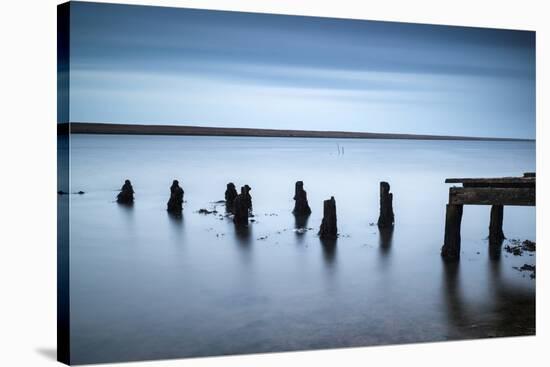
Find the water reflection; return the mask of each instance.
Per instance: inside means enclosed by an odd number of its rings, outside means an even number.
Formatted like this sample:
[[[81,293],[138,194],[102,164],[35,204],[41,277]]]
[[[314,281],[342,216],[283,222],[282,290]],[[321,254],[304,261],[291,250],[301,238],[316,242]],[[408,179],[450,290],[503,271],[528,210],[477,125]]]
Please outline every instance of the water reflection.
[[[485,334],[489,333],[495,336],[518,335],[531,335],[535,333],[535,297],[530,294],[525,288],[513,283],[508,283],[502,273],[502,261],[489,261],[489,275],[488,279],[491,292],[492,306],[492,311],[496,316],[490,330],[485,332]]]
[[[495,336],[532,335],[535,331],[535,300],[531,293],[522,287],[506,281],[502,274],[502,262],[489,259],[488,266],[487,289],[489,294],[485,298],[468,303],[464,294],[467,284],[461,284],[460,269],[460,262],[443,262],[444,277],[442,293],[445,301],[444,307],[449,323],[449,338],[454,339],[467,337],[469,338]]]
[[[334,267],[336,259],[337,241],[337,239],[326,239],[320,238],[320,241],[323,252],[323,257],[325,262],[327,266],[332,267]]]
[[[490,246],[489,251],[490,253],[488,265],[489,277],[491,287],[493,291],[494,291],[501,286],[501,271],[502,263],[500,260],[501,250],[500,248],[492,250]],[[492,256],[497,256],[497,255],[492,255],[490,251],[498,251],[498,256],[498,258]]]
[[[250,256],[252,248],[253,234],[253,229],[251,225],[245,226],[240,226],[234,225],[234,233],[237,244],[241,254],[246,262],[250,262]]]
[[[305,239],[305,235],[307,231],[307,226],[309,218],[309,215],[294,215],[295,221],[295,230],[296,238],[298,243],[303,243]]]
[[[443,271],[444,271],[443,284],[443,294],[445,302],[445,310],[451,326],[460,328],[464,325],[465,315],[465,307],[463,303],[463,297],[461,291],[459,271],[460,269],[460,262],[448,262],[442,261]]]
[[[167,215],[169,219],[169,224],[171,228],[173,233],[175,234],[178,239],[180,239],[183,237],[184,219],[183,215],[181,214],[176,215],[167,211]]]
[[[119,208],[119,212],[122,213],[122,217],[123,215],[125,221],[130,228],[133,228],[134,222],[134,203],[117,203],[117,207]]]
[[[388,228],[380,228],[379,231],[379,245],[380,253],[385,256],[388,255],[391,249],[393,242],[393,234],[394,230],[393,226]]]
[[[534,326],[535,282],[511,267],[523,265],[522,259],[510,256],[491,263],[486,256],[462,257],[460,265],[441,263],[439,253],[444,226],[441,209],[448,201],[448,186],[444,184],[445,177],[516,175],[535,166],[535,143],[513,143],[349,140],[354,152],[336,160],[327,159],[319,170],[319,160],[326,152],[326,139],[299,139],[132,136],[91,136],[78,134],[71,143],[73,187],[86,187],[87,195],[75,197],[71,204],[71,291],[73,335],[70,344],[77,363],[127,359],[144,353],[140,345],[149,344],[147,357],[214,355],[322,347],[339,347],[411,341],[418,335],[434,341],[506,334],[506,324],[514,324],[511,336]],[[260,188],[254,203],[258,213],[287,213],[260,217],[243,230],[238,229],[219,205],[221,217],[194,213],[205,206],[228,180],[221,177],[229,166],[231,176]],[[366,227],[366,222],[378,207],[378,177],[387,177],[399,195],[400,224],[393,231],[376,233],[377,227]],[[340,198],[338,209],[349,235],[323,245],[316,235],[321,218],[320,205],[328,192]],[[190,193],[183,218],[166,217],[164,177],[174,177],[174,170],[186,172],[186,193]],[[289,208],[289,177],[298,176],[314,184],[308,194],[317,211],[302,224],[304,218],[292,217]],[[472,253],[487,225],[487,211],[472,207],[463,224],[464,249]],[[534,208],[507,211],[508,234],[518,237],[535,237]],[[134,209],[113,204],[115,193],[105,190],[120,181],[122,171],[140,186]],[[315,227],[304,234],[288,233],[298,225]],[[243,307],[226,307],[237,299]],[[300,161],[300,167],[288,167],[291,161]],[[325,317],[329,308],[335,317]],[[262,337],[252,341],[251,334]],[[362,247],[363,242],[376,247]]]
[[[489,258],[494,261],[497,261],[501,259],[502,246],[504,239],[500,240],[492,241],[489,241]]]

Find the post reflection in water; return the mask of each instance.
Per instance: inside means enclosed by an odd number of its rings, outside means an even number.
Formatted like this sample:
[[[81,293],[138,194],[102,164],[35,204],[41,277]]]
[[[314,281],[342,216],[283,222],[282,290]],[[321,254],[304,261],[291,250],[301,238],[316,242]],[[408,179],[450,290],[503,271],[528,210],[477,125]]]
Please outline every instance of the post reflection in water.
[[[460,271],[460,262],[443,262],[443,288],[442,293],[444,297],[446,314],[450,324],[454,329],[463,327],[466,318],[465,309],[461,292],[460,277],[459,271]],[[448,331],[450,339],[457,337],[451,329]]]
[[[294,215],[295,221],[295,230],[296,238],[298,243],[303,243],[305,239],[305,235],[307,231],[307,226],[309,218],[309,215]]]
[[[234,236],[243,259],[246,263],[250,262],[252,248],[253,236],[253,230],[252,225],[244,226],[237,226],[232,224],[233,226]]]
[[[494,261],[496,261],[500,260],[501,256],[502,249],[502,245],[504,241],[504,239],[492,242],[490,241],[488,246],[489,252],[489,258]]]
[[[332,239],[320,238],[320,241],[323,253],[323,257],[325,262],[328,267],[333,268],[334,268],[336,259],[337,251],[337,239]]]
[[[502,275],[502,262],[490,256],[487,264],[489,275],[486,279],[487,283],[486,290],[489,294],[481,299],[476,298],[467,300],[468,285],[464,280],[464,275],[460,273],[461,266],[460,262],[443,263],[444,276],[442,293],[445,301],[445,310],[449,322],[448,339],[457,339],[483,337],[494,337],[510,335],[532,335],[535,330],[535,301],[531,294],[519,285],[509,281]]]
[[[496,332],[494,336],[519,335],[532,335],[535,331],[536,316],[535,299],[524,287],[516,283],[508,282],[503,273],[502,262],[494,259],[490,259],[487,265],[489,274],[488,278],[489,286],[492,291],[493,307],[493,312],[498,315],[495,319],[497,320]]]
[[[393,227],[390,227],[386,228],[380,228],[379,231],[379,245],[380,253],[385,256],[388,255],[391,249],[393,242],[393,235],[394,229]]]
[[[181,239],[183,237],[184,223],[184,218],[183,214],[179,215],[176,215],[172,213],[167,212],[167,215],[169,219],[169,224],[171,228],[177,239]]]
[[[134,225],[134,203],[118,203],[116,204],[119,209],[119,211],[124,219],[124,221],[128,226],[129,229],[132,229]]]

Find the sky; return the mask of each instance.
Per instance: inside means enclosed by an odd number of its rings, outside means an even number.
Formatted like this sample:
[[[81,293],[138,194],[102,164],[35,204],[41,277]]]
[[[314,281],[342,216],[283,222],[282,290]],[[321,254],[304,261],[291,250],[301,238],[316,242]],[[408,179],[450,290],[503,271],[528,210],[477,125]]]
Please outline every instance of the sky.
[[[350,131],[535,138],[535,36],[534,32],[265,14],[75,2],[71,4],[70,31],[70,121],[75,122],[96,122]]]

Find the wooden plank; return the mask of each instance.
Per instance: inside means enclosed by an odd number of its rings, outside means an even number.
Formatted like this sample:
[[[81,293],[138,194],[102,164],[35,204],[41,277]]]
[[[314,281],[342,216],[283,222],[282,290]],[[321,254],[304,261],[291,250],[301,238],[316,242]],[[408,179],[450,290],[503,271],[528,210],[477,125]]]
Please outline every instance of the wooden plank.
[[[526,181],[524,182],[491,182],[487,183],[481,182],[467,182],[463,183],[463,187],[485,187],[508,188],[536,188],[536,182],[534,181],[530,182]]]
[[[459,205],[463,204],[476,205],[501,205],[524,206],[536,206],[536,188],[508,188],[486,187],[477,188],[471,187],[451,187],[449,194],[449,204]]]
[[[512,188],[517,187],[536,187],[536,177],[503,177],[501,178],[447,178],[444,183],[462,183],[464,187],[508,187]]]

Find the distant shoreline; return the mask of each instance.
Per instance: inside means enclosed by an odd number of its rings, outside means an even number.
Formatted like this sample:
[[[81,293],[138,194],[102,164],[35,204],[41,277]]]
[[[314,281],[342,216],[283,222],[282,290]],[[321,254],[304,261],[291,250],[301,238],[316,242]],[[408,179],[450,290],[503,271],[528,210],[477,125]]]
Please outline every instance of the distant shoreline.
[[[70,134],[109,134],[132,135],[168,135],[191,136],[210,136],[275,137],[324,138],[345,138],[368,139],[396,139],[419,140],[454,140],[477,141],[516,141],[535,142],[535,139],[500,138],[490,137],[451,136],[441,135],[409,134],[379,133],[334,131],[296,130],[263,129],[247,128],[208,127],[167,125],[146,125],[72,122],[68,123],[58,124],[58,134],[68,134],[70,125]]]

